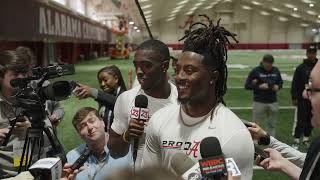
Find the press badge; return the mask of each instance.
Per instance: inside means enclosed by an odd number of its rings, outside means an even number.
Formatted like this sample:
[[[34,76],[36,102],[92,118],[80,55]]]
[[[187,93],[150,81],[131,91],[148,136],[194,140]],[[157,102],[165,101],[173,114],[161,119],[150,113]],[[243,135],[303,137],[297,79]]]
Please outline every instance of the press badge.
[[[21,158],[23,150],[24,142],[24,140],[16,140],[13,144],[13,163],[14,167],[19,167],[20,165],[20,160],[23,158]],[[26,162],[26,155],[24,156],[23,160],[23,164],[21,165],[25,166]],[[30,154],[28,157],[28,161],[30,158]],[[27,149],[26,148],[25,155],[26,153],[27,151]],[[29,151],[27,152],[31,153],[31,151]],[[28,149],[30,150],[30,148]]]

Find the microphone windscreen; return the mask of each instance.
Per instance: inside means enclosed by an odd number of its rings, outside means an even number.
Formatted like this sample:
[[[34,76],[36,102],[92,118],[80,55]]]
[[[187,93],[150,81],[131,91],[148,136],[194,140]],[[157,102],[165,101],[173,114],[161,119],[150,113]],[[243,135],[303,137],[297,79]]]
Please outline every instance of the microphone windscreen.
[[[148,100],[146,96],[141,94],[137,96],[136,95],[135,102],[135,107],[143,108],[147,108],[148,104]]]
[[[203,158],[207,158],[217,156],[221,156],[222,154],[222,152],[219,140],[215,137],[207,137],[203,139],[200,144],[200,149],[201,157]]]
[[[175,171],[178,176],[181,176],[183,174],[198,162],[195,162],[189,157],[183,153],[179,153],[181,152],[174,154],[174,155],[171,160],[171,165],[174,171]]]

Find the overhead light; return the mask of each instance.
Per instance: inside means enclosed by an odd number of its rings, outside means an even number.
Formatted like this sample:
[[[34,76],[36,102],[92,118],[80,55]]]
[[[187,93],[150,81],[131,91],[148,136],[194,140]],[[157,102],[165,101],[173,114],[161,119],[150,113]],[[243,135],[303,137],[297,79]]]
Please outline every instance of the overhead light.
[[[185,14],[187,15],[191,15],[195,12],[194,11],[190,11]]]
[[[309,6],[310,7],[314,7],[314,4],[310,3]]]
[[[177,5],[181,5],[186,3],[190,1],[188,0],[184,0],[178,3],[177,4]]]
[[[152,16],[152,14],[148,14],[150,15],[146,15],[145,18],[151,18]]]
[[[288,18],[281,16],[280,17],[279,15],[278,20],[284,22],[288,21]]]
[[[174,14],[171,14],[167,17],[172,17],[176,16],[176,13],[172,13]]]
[[[184,6],[185,5],[181,5],[176,7],[172,10],[179,10],[183,8]]]
[[[144,12],[145,15],[148,14],[152,13],[152,11],[150,10]]]
[[[295,8],[292,9],[295,11],[297,11],[299,9],[295,7]]]
[[[317,15],[317,13],[313,11],[309,10],[306,12],[310,15]]]
[[[242,6],[241,5],[242,9],[249,10],[253,9],[249,6],[243,5]]]
[[[136,32],[140,32],[139,28],[138,30],[137,28]]]
[[[317,29],[313,28],[312,30],[313,32],[317,32]]]
[[[197,3],[193,6],[197,7],[202,5],[204,3],[200,2],[198,3]]]
[[[270,8],[274,11],[278,12],[282,11],[279,9],[274,7]]]
[[[166,19],[167,22],[171,21],[175,19],[175,17],[170,18]]]
[[[292,8],[290,9],[295,8],[295,6],[291,4],[287,3],[285,3],[284,6],[288,8]]]
[[[261,5],[261,3],[256,1],[251,1],[252,4],[257,5]]]
[[[132,25],[135,23],[132,21],[130,21],[129,24]]]
[[[141,2],[148,2],[150,0],[138,0]]]
[[[150,5],[145,5],[140,8],[144,9],[142,10],[150,8],[151,6],[152,8],[152,4],[148,4]]]
[[[177,10],[174,10],[170,13],[176,13],[180,11],[180,9],[175,9]]]
[[[266,16],[270,15],[270,13],[265,11],[261,11],[260,14]]]
[[[310,0],[302,0],[302,2],[310,4],[308,3],[314,3]]]
[[[299,24],[303,27],[308,27],[310,25],[306,23],[304,23]]]
[[[297,18],[301,18],[301,16],[299,14],[293,13],[292,12],[291,16]]]
[[[209,6],[208,6],[204,8],[203,9],[205,10],[213,8],[213,5]]]
[[[135,26],[132,28],[135,29],[135,30],[139,28]]]
[[[192,8],[188,11],[193,11],[197,9],[198,9],[198,7],[194,7]]]
[[[215,5],[221,0],[219,0],[217,1],[213,2],[209,5],[211,6]]]

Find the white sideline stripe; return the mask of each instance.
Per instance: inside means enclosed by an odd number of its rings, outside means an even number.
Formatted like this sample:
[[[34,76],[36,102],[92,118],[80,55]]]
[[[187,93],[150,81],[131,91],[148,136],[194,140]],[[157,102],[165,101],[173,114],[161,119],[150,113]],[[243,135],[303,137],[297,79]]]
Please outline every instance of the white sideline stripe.
[[[244,86],[231,86],[229,87],[227,88],[229,89],[245,89]],[[289,86],[284,86],[281,88],[286,89],[292,88]]]
[[[252,107],[228,107],[232,110],[248,110],[252,109]],[[295,109],[295,106],[279,106],[279,109]]]
[[[263,170],[263,168],[259,166],[255,165],[253,167],[254,170]]]

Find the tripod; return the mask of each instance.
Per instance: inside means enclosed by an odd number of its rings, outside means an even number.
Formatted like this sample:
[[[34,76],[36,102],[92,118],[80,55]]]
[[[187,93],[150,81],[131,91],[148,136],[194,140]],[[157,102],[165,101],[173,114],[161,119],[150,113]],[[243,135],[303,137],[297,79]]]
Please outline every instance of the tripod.
[[[31,125],[32,126],[27,129],[26,133],[23,149],[18,172],[25,171],[31,166],[35,150],[37,149],[38,151],[38,156],[36,160],[40,159],[44,144],[44,139],[43,132],[48,137],[50,144],[52,148],[50,153],[50,155],[48,151],[47,156],[59,156],[63,163],[63,165],[66,161],[66,157],[63,148],[55,134],[51,133],[49,127],[45,127],[45,123],[43,119],[44,119],[45,115],[43,116],[44,112],[41,113],[40,114],[38,110],[37,112],[30,111],[25,113],[30,115]]]

